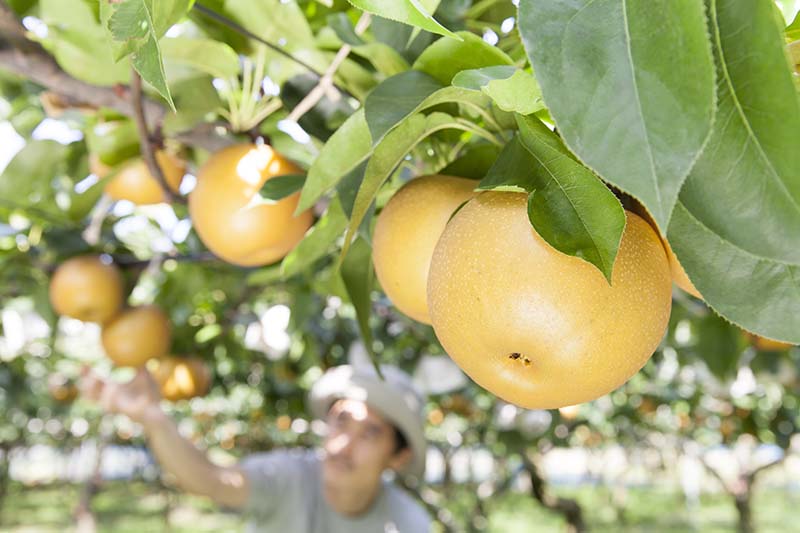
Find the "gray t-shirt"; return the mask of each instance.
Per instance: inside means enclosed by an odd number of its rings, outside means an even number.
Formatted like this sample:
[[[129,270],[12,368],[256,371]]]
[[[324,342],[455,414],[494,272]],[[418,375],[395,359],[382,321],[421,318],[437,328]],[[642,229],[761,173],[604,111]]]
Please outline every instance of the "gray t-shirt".
[[[430,531],[430,518],[426,511],[403,490],[391,483],[384,483],[382,490],[369,510],[363,515],[353,518],[338,514],[327,505],[323,495],[320,459],[314,451],[302,449],[276,451],[248,456],[239,465],[248,479],[250,487],[249,499],[244,510],[249,519],[246,529],[248,533],[422,533]]]

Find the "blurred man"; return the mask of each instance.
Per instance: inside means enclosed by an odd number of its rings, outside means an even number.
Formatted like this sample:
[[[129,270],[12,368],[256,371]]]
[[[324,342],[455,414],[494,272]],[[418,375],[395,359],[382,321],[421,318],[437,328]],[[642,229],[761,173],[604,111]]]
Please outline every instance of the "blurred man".
[[[321,450],[282,450],[248,456],[235,467],[220,467],[210,462],[204,453],[180,435],[175,424],[160,407],[159,388],[147,371],[139,370],[135,378],[126,385],[105,381],[87,372],[80,385],[84,395],[98,403],[106,411],[126,415],[143,426],[151,449],[163,469],[174,475],[181,487],[188,492],[207,496],[222,506],[243,511],[250,518],[246,531],[291,533],[310,532],[358,533],[363,532],[424,532],[429,530],[430,518],[424,509],[399,487],[382,479],[386,469],[421,479],[423,475],[426,445],[423,432],[423,399],[407,375],[396,367],[382,366],[383,380],[370,368],[359,369],[349,366],[341,366],[330,370],[313,386],[309,398],[311,413],[326,420],[329,429]]]

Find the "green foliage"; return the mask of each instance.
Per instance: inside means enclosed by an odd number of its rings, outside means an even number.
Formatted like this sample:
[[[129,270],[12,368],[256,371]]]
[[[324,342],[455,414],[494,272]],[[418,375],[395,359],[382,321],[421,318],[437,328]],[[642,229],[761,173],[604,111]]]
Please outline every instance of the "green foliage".
[[[625,224],[625,215],[619,202],[612,192],[587,169],[575,160],[559,139],[539,120],[518,115],[517,119],[520,129],[519,136],[506,147],[481,183],[480,188],[486,190],[502,189],[521,190],[529,194],[528,212],[532,225],[547,242],[563,253],[583,258],[597,267],[610,283],[614,261]]]
[[[709,143],[689,176],[680,196],[681,203],[670,225],[669,238],[685,269],[708,303],[729,320],[768,337],[800,342],[800,330],[796,319],[800,314],[800,290],[796,282],[800,266],[800,155],[792,141],[800,131],[800,105],[787,68],[781,37],[770,6],[765,4],[754,10],[744,8],[743,4],[720,1],[710,5],[710,30],[714,38],[714,52],[718,67],[718,117]]]
[[[666,229],[682,184],[708,137],[714,115],[714,72],[702,1],[672,2],[667,0],[622,2],[611,0],[600,2],[578,2],[536,0],[522,3],[520,9],[520,32],[543,92],[546,103],[568,147],[607,181],[637,197],[648,209],[662,230]]]
[[[196,139],[235,143],[263,134],[277,151],[309,168],[308,175],[272,178],[260,192],[267,202],[301,191],[299,207],[322,214],[301,242],[278,264],[245,270],[212,258],[189,225],[189,211],[181,204],[140,207],[118,202],[110,211],[92,214],[106,181],[87,181],[89,153],[115,168],[140,154],[135,122],[110,110],[67,110],[53,122],[81,131],[85,140],[68,144],[30,138],[45,117],[37,84],[0,74],[0,117],[27,141],[0,176],[0,295],[4,308],[21,298],[51,325],[57,324],[47,299],[48,276],[59,262],[81,252],[109,253],[122,266],[132,303],[156,302],[168,312],[174,329],[173,353],[195,354],[212,366],[214,378],[209,397],[170,407],[195,439],[212,449],[261,450],[280,445],[313,445],[316,436],[276,427],[305,417],[304,394],[323,369],[345,362],[359,338],[378,359],[414,371],[423,355],[442,353],[431,328],[402,317],[375,286],[370,254],[372,218],[406,180],[429,173],[473,177],[482,188],[528,192],[530,223],[554,248],[590,261],[609,279],[625,219],[610,184],[633,194],[652,212],[693,281],[716,313],[676,291],[672,321],[662,346],[643,370],[616,392],[580,407],[575,419],[559,413],[516,410],[507,424],[498,415],[509,407],[473,384],[431,396],[427,433],[444,453],[479,446],[501,461],[498,474],[511,472],[522,453],[534,455],[556,446],[600,447],[693,439],[705,446],[734,443],[744,436],[785,448],[797,428],[799,350],[761,354],[747,344],[736,324],[774,338],[799,341],[800,206],[800,112],[783,46],[797,29],[797,19],[783,36],[770,5],[723,0],[701,2],[523,1],[517,18],[512,2],[453,0],[438,2],[352,2],[374,14],[366,32],[356,36],[352,26],[363,14],[345,1],[207,0],[202,3],[295,57],[266,51],[266,80],[250,79],[240,65],[251,61],[261,45],[190,8],[193,2],[42,0],[12,3],[17,12],[40,17],[48,32],[38,38],[65,71],[100,87],[129,81],[131,63],[176,106],[153,131],[154,146],[181,143],[193,176],[210,154]],[[38,342],[0,360],[0,419],[0,442],[48,442],[71,446],[79,437],[27,432],[31,418],[98,421],[98,414],[85,404],[54,405],[47,394],[45,376],[58,372],[74,378],[81,361],[112,372],[98,348],[77,356],[58,343]],[[215,78],[234,79],[272,97],[281,107],[245,135],[225,131],[226,93]],[[304,133],[285,119],[314,88],[344,42],[354,46],[317,104],[297,121]],[[285,350],[267,344],[268,311],[282,304],[291,308]],[[465,514],[480,512],[476,482],[463,493],[437,484],[437,497]],[[742,393],[739,376],[756,375],[754,387]],[[141,435],[121,432],[114,439],[142,444]],[[82,234],[91,223],[100,240],[90,245]]]
[[[441,84],[446,85],[450,84],[455,75],[464,70],[475,69],[498,65],[512,65],[512,60],[505,53],[490,45],[474,34],[466,32],[459,32],[458,35],[462,40],[441,39],[429,46],[416,60],[413,65],[413,69],[423,72],[438,80]]]
[[[260,196],[266,200],[276,201],[291,195],[299,191],[303,186],[305,179],[304,175],[291,174],[287,175],[276,176],[268,180],[260,190]]]
[[[117,61],[131,54],[133,66],[142,78],[150,84],[167,102],[174,111],[175,107],[167,82],[159,41],[170,27],[184,17],[191,7],[193,0],[169,0],[165,1],[143,0],[127,0],[112,4],[107,0],[101,0],[102,17],[115,44],[115,57]]]
[[[534,77],[523,71],[507,65],[462,71],[453,78],[452,82],[454,86],[481,91],[492,99],[501,110],[508,112],[514,112],[524,115],[532,114],[545,108],[541,95],[541,91]]]
[[[42,43],[54,56],[60,67],[76,78],[97,85],[111,85],[115,83],[128,83],[131,67],[125,62],[117,62],[108,43],[107,34],[86,2],[79,0],[43,0],[39,2],[40,17],[48,26],[48,32]]]
[[[351,4],[365,11],[435,33],[458,39],[458,37],[436,21],[432,15],[441,0],[349,0]]]

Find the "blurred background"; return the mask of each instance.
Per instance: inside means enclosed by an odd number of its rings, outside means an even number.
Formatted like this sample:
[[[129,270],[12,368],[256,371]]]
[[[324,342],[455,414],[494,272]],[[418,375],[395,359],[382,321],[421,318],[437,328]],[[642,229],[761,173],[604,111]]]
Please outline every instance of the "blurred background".
[[[247,454],[281,447],[317,445],[325,431],[323,423],[310,419],[304,404],[309,386],[329,367],[344,363],[371,365],[344,282],[336,268],[336,234],[307,253],[301,263],[244,270],[213,259],[194,233],[185,204],[137,206],[127,201],[103,202],[103,181],[90,171],[88,151],[121,152],[120,161],[139,152],[133,121],[111,114],[103,124],[75,109],[45,110],[48,94],[28,80],[0,72],[0,501],[0,532],[158,532],[243,531],[243,520],[198,498],[181,494],[150,456],[140,428],[124,417],[106,416],[78,397],[76,381],[84,364],[110,379],[128,380],[132,371],[114,368],[102,351],[99,326],[55,315],[48,299],[48,281],[55,267],[68,257],[87,252],[108,254],[122,269],[132,305],[155,303],[168,312],[173,328],[173,355],[193,357],[210,379],[193,397],[165,400],[164,407],[178,422],[181,432],[223,465]],[[443,352],[430,328],[405,317],[377,290],[370,292],[372,347],[379,361],[396,363],[411,373],[428,398],[426,430],[430,443],[425,484],[409,488],[434,515],[436,531],[549,532],[800,532],[800,348],[753,338],[713,313],[704,303],[675,288],[668,334],[648,364],[621,388],[593,402],[554,410],[525,410],[503,402],[468,380]],[[306,165],[353,109],[324,100],[290,130],[272,115],[259,128],[282,153]],[[439,13],[448,27],[473,31],[517,58],[525,54],[515,32],[515,2],[450,0]],[[165,121],[168,135],[201,121],[221,103],[206,74],[200,78],[178,69],[179,80],[172,80],[181,112]],[[62,50],[87,76],[115,74],[94,66],[95,33],[60,30],[61,18],[49,19],[23,18],[28,30]],[[409,177],[441,169],[458,138],[447,132],[416,147],[378,198],[379,205]],[[350,64],[351,91],[361,96],[396,68],[396,57],[379,72],[367,71],[364,62]],[[201,31],[226,37],[240,54],[245,40],[197,16],[176,26],[176,36]],[[285,99],[298,101],[315,83],[287,69],[280,88]],[[402,43],[411,42],[411,28],[382,20],[380,29]],[[313,28],[324,27],[328,12],[314,2],[314,7]],[[320,48],[333,53],[342,44],[329,35]],[[425,31],[415,38],[417,54],[432,38]],[[786,13],[797,13],[798,1],[777,1]],[[188,194],[196,179],[188,173],[179,192]],[[62,2],[45,2],[62,17]],[[197,149],[193,159],[199,164],[209,154]]]
[[[430,329],[399,315],[385,299],[374,293],[373,331],[378,332],[373,346],[381,360],[401,363],[429,395],[427,435],[431,441],[425,484],[417,493],[437,519],[439,531],[789,531],[800,517],[800,458],[797,448],[800,349],[777,346],[757,347],[750,338],[677,290],[668,335],[650,362],[622,388],[593,402],[551,411],[530,411],[506,404],[474,385],[442,353]],[[240,531],[240,517],[219,511],[205,501],[176,493],[146,450],[140,428],[123,417],[105,416],[76,397],[75,380],[83,364],[123,381],[131,376],[126,369],[113,370],[100,347],[98,326],[49,314],[44,277],[26,255],[14,255],[2,268],[16,268],[19,284],[2,286],[0,362],[0,526],[3,531],[57,531],[75,527],[83,531]],[[176,329],[176,347],[203,360],[213,372],[208,395],[164,404],[179,423],[181,432],[224,464],[245,454],[285,446],[314,446],[325,427],[307,416],[303,400],[309,386],[329,366],[343,363],[370,364],[356,327],[353,307],[339,296],[320,297],[311,285],[329,282],[322,276],[261,288],[254,294],[235,269],[168,260],[161,270],[139,277],[134,296],[156,295],[156,301],[187,325]],[[120,217],[120,225],[154,220],[137,209]],[[5,251],[26,243],[3,236],[0,241]]]

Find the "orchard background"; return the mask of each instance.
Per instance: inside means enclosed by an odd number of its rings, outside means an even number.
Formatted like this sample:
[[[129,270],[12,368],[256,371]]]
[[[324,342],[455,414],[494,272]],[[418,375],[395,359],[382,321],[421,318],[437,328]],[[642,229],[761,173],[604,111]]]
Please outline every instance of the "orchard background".
[[[800,413],[800,205],[799,2],[759,0],[518,0],[121,0],[2,0],[0,12],[0,529],[14,531],[241,530],[240,519],[176,491],[147,454],[140,429],[123,418],[105,416],[76,397],[75,383],[83,364],[123,381],[132,374],[105,357],[99,325],[54,314],[48,284],[57,267],[73,256],[98,253],[121,269],[129,306],[159,305],[172,324],[170,354],[197,358],[209,372],[208,393],[165,403],[185,434],[222,463],[256,450],[317,443],[324,428],[307,417],[303,396],[325,369],[341,363],[394,363],[411,372],[429,395],[427,484],[409,487],[428,507],[441,531],[481,530],[502,531],[782,531],[800,519],[800,459],[797,454]],[[446,355],[432,327],[401,314],[376,281],[372,265],[372,238],[377,214],[409,179],[435,173],[474,179],[476,188],[527,193],[530,224],[558,252],[586,260],[609,280],[625,222],[623,207],[648,213],[702,299],[673,287],[671,316],[663,339],[647,365],[621,387],[591,402],[549,410],[517,408],[475,384]],[[275,204],[292,197],[313,215],[313,226],[285,257],[254,266],[221,259],[196,228],[220,206],[188,202],[203,164],[220,149],[241,142],[265,143],[297,166],[257,191],[257,200]],[[110,186],[134,162],[137,174],[165,185],[176,172],[181,184],[148,206],[114,198]],[[161,151],[186,164],[175,172]]]

